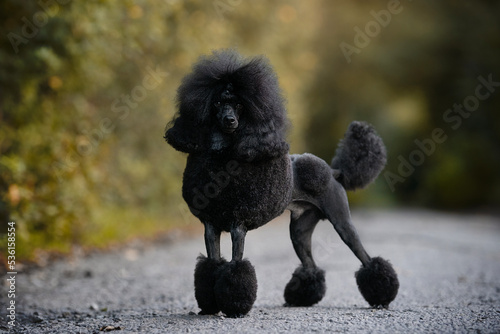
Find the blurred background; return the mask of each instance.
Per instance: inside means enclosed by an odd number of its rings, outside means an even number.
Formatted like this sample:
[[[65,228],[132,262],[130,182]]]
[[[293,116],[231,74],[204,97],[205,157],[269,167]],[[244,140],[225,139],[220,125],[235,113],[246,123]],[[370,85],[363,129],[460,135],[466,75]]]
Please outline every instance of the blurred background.
[[[18,259],[38,261],[45,253],[70,253],[74,247],[84,248],[106,247],[138,237],[152,238],[176,227],[198,225],[181,198],[181,181],[186,156],[175,151],[163,141],[164,128],[175,113],[175,94],[180,81],[199,56],[215,49],[233,47],[248,56],[265,54],[274,66],[288,102],[288,108],[293,127],[289,135],[292,153],[310,152],[330,161],[340,140],[352,119],[372,122],[388,147],[388,165],[376,182],[367,189],[349,194],[352,207],[423,207],[445,210],[495,212],[500,204],[500,9],[499,1],[394,1],[265,1],[219,0],[208,1],[144,0],[38,1],[2,0],[0,6],[0,189],[1,251],[5,253],[7,221],[16,221]]]

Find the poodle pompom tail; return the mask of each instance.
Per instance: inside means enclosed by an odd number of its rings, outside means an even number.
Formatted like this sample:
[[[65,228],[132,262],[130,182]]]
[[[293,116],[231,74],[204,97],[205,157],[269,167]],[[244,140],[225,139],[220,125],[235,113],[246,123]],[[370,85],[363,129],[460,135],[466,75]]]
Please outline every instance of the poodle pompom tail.
[[[229,317],[241,317],[247,314],[251,309],[256,299],[257,291],[257,280],[255,270],[251,263],[245,259],[244,260],[232,261],[221,266],[216,273],[217,279],[214,289],[216,301],[221,311]]]
[[[223,259],[217,260],[210,259],[200,254],[196,265],[194,278],[195,292],[195,297],[198,303],[199,308],[201,309],[200,314],[214,314],[219,313],[220,309],[216,302],[214,288],[217,278],[216,273],[218,268],[228,262]]]
[[[371,259],[368,265],[361,267],[355,274],[358,287],[360,292],[365,299],[372,307],[379,308],[379,307],[388,308],[389,304],[394,300],[398,292],[399,286],[398,276],[389,262],[379,257],[376,257]]]
[[[371,125],[363,122],[354,121],[350,125],[344,137],[340,142],[334,158],[332,159],[331,166],[337,173],[336,179],[341,183],[346,190],[353,190],[365,187],[375,180],[386,164],[386,149],[382,140]]]
[[[326,291],[325,274],[323,270],[319,268],[306,268],[300,265],[294,272],[290,281],[286,286],[284,293],[284,297],[286,302],[285,306],[310,306],[319,302],[324,296]]]

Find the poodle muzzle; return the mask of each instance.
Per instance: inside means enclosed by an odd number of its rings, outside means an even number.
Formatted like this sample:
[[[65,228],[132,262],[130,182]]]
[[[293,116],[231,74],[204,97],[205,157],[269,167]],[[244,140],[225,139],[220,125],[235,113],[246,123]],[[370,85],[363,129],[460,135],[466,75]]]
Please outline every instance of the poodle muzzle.
[[[223,132],[228,133],[232,133],[237,129],[239,125],[239,121],[236,113],[233,107],[229,105],[225,105],[222,111],[222,113],[220,119],[220,125]]]

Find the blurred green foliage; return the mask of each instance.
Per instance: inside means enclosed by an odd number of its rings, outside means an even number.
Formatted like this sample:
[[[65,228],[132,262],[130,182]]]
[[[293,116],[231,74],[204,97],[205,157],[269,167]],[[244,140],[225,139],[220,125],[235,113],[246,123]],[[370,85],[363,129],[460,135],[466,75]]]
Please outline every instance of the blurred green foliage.
[[[137,236],[152,237],[172,227],[191,223],[195,221],[181,198],[182,173],[185,163],[185,156],[173,150],[162,138],[165,126],[175,113],[175,93],[181,79],[199,56],[217,48],[237,47],[245,54],[265,53],[275,61],[282,56],[280,73],[287,67],[287,48],[293,39],[299,44],[308,37],[296,38],[300,28],[293,26],[292,19],[297,19],[297,10],[306,6],[295,1],[296,9],[282,2],[245,4],[234,1],[84,1],[2,1],[0,8],[0,91],[0,184],[1,190],[0,213],[4,233],[8,220],[17,221],[17,258],[36,259],[40,251],[69,252],[73,246],[98,247]],[[298,73],[291,71],[282,82],[291,92],[300,88],[286,83],[300,79]],[[0,246],[4,251],[7,244],[4,236]]]
[[[290,136],[293,154],[309,151],[329,160],[350,121],[357,119],[373,122],[389,148],[389,162],[387,170],[397,174],[400,155],[406,158],[416,148],[414,140],[428,138],[436,127],[444,128],[448,137],[411,175],[391,189],[383,175],[367,190],[350,195],[353,205],[421,204],[447,208],[495,206],[500,202],[500,182],[495,172],[500,168],[499,92],[494,92],[454,131],[443,120],[444,112],[474,93],[480,75],[500,81],[499,54],[499,5],[493,1],[439,1],[401,2],[402,10],[370,37],[370,43],[351,55],[349,62],[339,45],[344,42],[355,46],[355,27],[362,28],[375,17],[369,12],[387,9],[390,1],[356,2],[316,0],[312,1],[251,1],[225,0],[203,1],[149,0],[33,1],[4,0],[0,4],[0,216],[3,226],[11,219],[17,222],[17,256],[35,260],[39,249],[67,253],[73,246],[96,247],[138,236],[150,237],[176,226],[195,222],[181,198],[181,178],[186,158],[162,141],[164,128],[175,112],[175,93],[181,79],[198,56],[219,48],[236,47],[245,55],[266,54],[274,65],[288,100],[288,108],[293,127]],[[6,247],[5,237],[1,242],[0,251]]]

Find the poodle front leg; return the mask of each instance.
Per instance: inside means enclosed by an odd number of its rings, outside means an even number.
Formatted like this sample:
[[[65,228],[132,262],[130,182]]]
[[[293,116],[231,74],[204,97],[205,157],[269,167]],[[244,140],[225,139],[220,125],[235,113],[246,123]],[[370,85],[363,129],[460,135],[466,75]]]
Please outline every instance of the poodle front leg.
[[[195,297],[201,310],[199,314],[215,314],[219,312],[220,308],[217,303],[214,290],[218,274],[219,269],[227,263],[220,255],[220,237],[221,231],[217,229],[209,223],[205,223],[205,243],[208,257],[201,255],[198,257],[198,261],[196,265],[194,278],[195,292]]]
[[[215,260],[220,260],[220,239],[221,231],[217,229],[211,224],[205,224],[205,232],[204,236],[207,253],[208,258]]]
[[[324,271],[316,266],[312,256],[311,245],[311,240],[312,234],[318,222],[322,216],[321,212],[315,207],[305,202],[297,202],[290,205],[291,214],[290,235],[294,249],[302,264],[294,272],[291,279],[285,288],[284,297],[286,302],[285,306],[310,306],[320,301],[323,297],[326,291]]]
[[[257,292],[257,280],[254,268],[250,262],[243,258],[245,235],[246,237],[246,227],[239,225],[231,228],[232,248],[232,258],[231,262],[227,263],[218,270],[218,277],[214,289],[216,301],[222,312],[231,317],[240,317],[246,315],[251,309],[255,301]]]
[[[241,225],[236,225],[238,226],[234,226],[231,230],[232,250],[232,261],[241,261],[243,257],[244,251],[244,247],[245,239],[247,231],[245,227]]]

